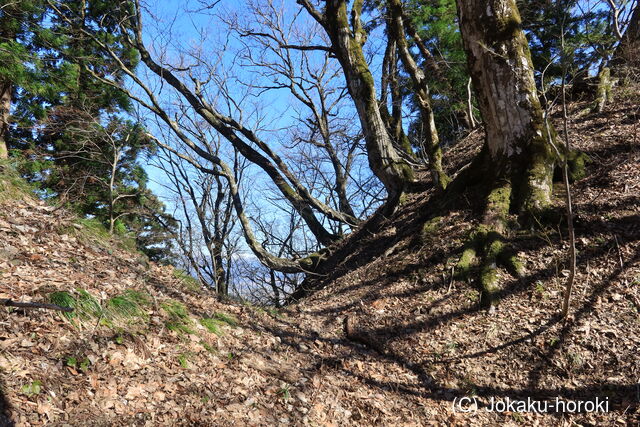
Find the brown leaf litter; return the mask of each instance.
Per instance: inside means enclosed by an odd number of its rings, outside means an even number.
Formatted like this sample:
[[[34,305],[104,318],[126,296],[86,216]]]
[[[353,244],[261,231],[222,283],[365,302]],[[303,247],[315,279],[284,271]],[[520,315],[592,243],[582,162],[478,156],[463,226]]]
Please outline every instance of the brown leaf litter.
[[[84,291],[104,308],[132,290],[149,298],[131,318],[111,318],[101,313],[70,321],[57,312],[0,308],[0,424],[9,418],[19,425],[329,425],[634,425],[639,419],[640,285],[640,150],[638,139],[638,106],[622,103],[606,113],[571,120],[570,129],[574,144],[591,156],[587,176],[574,184],[579,265],[569,322],[557,320],[566,273],[566,238],[562,223],[538,231],[522,230],[510,237],[527,270],[519,280],[502,271],[502,301],[493,314],[478,308],[479,292],[474,284],[456,277],[455,266],[464,241],[476,218],[472,211],[450,211],[428,237],[418,237],[428,211],[428,195],[420,194],[400,209],[386,230],[368,235],[360,249],[352,250],[315,284],[322,289],[276,316],[240,303],[218,300],[213,294],[190,292],[169,267],[152,264],[120,247],[87,240],[73,218],[32,199],[4,201],[0,213],[0,298],[44,302],[53,292],[65,291],[79,300]],[[491,398],[580,399],[609,398],[609,413],[490,413],[482,410]],[[478,132],[448,153],[452,168],[465,163],[477,148],[482,135]],[[481,410],[475,413],[455,413],[452,400],[467,396],[476,397]],[[221,319],[220,314],[237,320],[237,326],[217,320],[209,330],[202,319]]]

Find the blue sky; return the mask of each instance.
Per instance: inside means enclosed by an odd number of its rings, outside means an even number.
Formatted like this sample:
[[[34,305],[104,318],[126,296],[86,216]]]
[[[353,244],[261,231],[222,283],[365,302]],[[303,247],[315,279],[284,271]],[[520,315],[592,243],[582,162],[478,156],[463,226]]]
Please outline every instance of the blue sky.
[[[216,61],[220,45],[229,44],[222,61],[221,72],[228,73],[227,80],[240,99],[244,87],[233,81],[237,78],[249,82],[255,82],[256,75],[253,70],[229,65],[238,59],[235,56],[241,45],[237,39],[228,35],[226,25],[220,21],[236,13],[241,21],[246,20],[247,9],[245,2],[223,0],[210,10],[202,10],[202,1],[191,0],[184,2],[162,1],[149,3],[147,13],[144,17],[145,24],[144,31],[149,46],[156,46],[167,50],[166,55],[175,63],[179,62],[180,52],[202,46],[203,55],[212,55],[208,60],[212,63]],[[287,129],[298,125],[297,112],[300,108],[300,104],[290,93],[287,88],[268,92],[259,98],[261,118],[273,132],[262,131],[261,136],[277,151],[284,141]],[[285,14],[285,21],[292,18],[300,9],[293,1],[282,0],[281,4]],[[255,170],[255,177],[251,187],[265,190],[270,186],[263,174]],[[147,169],[153,181],[164,182],[164,174],[149,164]],[[385,41],[382,37],[370,37],[368,45],[377,50],[383,50]],[[153,182],[151,186],[158,195],[166,194],[165,188]],[[297,20],[311,20],[304,11]],[[345,107],[354,113],[352,104],[348,102]],[[229,115],[237,118],[237,113],[233,112]],[[157,80],[153,85],[160,88]],[[187,58],[183,63],[191,64]],[[372,70],[380,69],[377,65]],[[261,208],[267,209],[266,205]]]
[[[155,56],[162,52],[172,64],[193,65],[193,60],[181,54],[189,50],[200,49],[210,65],[222,57],[222,64],[217,71],[222,75],[226,74],[226,80],[231,88],[232,95],[238,99],[242,98],[244,87],[235,80],[255,83],[257,78],[254,70],[236,66],[238,59],[237,52],[242,46],[240,41],[229,35],[226,25],[220,21],[236,13],[245,24],[247,9],[244,2],[223,0],[212,10],[197,10],[202,5],[200,1],[175,2],[163,0],[149,4],[147,12],[143,18],[145,40]],[[299,127],[297,112],[301,105],[286,88],[269,92],[257,98],[249,97],[247,105],[251,106],[253,101],[258,100],[260,104],[257,111],[269,130],[262,130],[259,134],[276,152],[284,153],[283,144],[287,144],[288,128]],[[284,218],[281,210],[268,199],[277,194],[272,191],[273,185],[267,176],[255,166],[249,170],[249,176],[241,184],[242,190],[251,192],[250,202],[246,206],[249,217],[254,216],[259,210],[262,219],[269,221]],[[169,198],[170,193],[166,188],[167,180],[163,172],[149,163],[146,168],[151,180],[150,186],[155,193],[164,198],[170,213],[174,212],[175,207]],[[147,75],[146,80],[153,89],[157,89],[162,102],[171,108],[173,99],[166,85],[162,85],[154,75]],[[300,9],[294,2],[287,0],[282,3],[287,21]],[[372,39],[369,44],[383,50],[384,38]],[[344,112],[354,114],[355,110],[351,102],[347,100]],[[151,132],[162,137],[151,121],[147,125]],[[311,19],[304,11],[298,19]],[[145,77],[145,68],[141,64],[140,75]],[[223,52],[219,51],[226,43],[229,48]],[[238,112],[231,112],[231,117],[238,118]],[[256,121],[249,119],[248,126]],[[362,168],[370,175],[368,168]],[[227,142],[223,141],[223,145],[230,146]],[[222,112],[228,114],[221,105]]]
[[[205,50],[209,48],[214,49],[228,40],[230,48],[229,55],[233,55],[232,50],[240,49],[240,45],[232,39],[227,37],[225,25],[221,23],[219,15],[246,12],[242,2],[226,0],[222,0],[211,10],[202,10],[202,2],[193,0],[183,1],[160,0],[148,3],[148,14],[144,17],[145,23],[145,37],[150,44],[156,44],[161,41],[160,45],[166,46],[177,56],[179,51],[201,45]],[[274,120],[278,117],[279,127],[292,126],[293,121],[287,113],[291,101],[291,95],[284,90],[279,96],[273,96],[269,101],[269,113]],[[164,173],[150,165],[147,170],[154,181],[162,181]],[[160,195],[165,194],[165,189],[161,186],[152,183],[153,190]],[[234,71],[239,73],[237,77],[249,79],[249,74],[238,67]],[[167,33],[171,32],[171,37],[167,41]],[[282,3],[292,4],[290,1]]]

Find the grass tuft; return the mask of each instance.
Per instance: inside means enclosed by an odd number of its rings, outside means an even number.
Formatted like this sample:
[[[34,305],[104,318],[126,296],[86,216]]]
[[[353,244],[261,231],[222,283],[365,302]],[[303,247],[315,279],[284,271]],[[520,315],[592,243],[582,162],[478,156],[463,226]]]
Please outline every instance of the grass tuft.
[[[65,291],[59,291],[51,293],[49,297],[49,301],[53,304],[58,305],[62,307],[74,308],[75,309],[77,305],[76,299],[69,293]],[[74,312],[65,312],[61,314],[69,320],[70,320],[76,317],[78,315]]]
[[[201,290],[201,286],[199,281],[190,275],[185,271],[181,269],[174,269],[172,274],[174,278],[180,280],[184,288],[188,291],[194,293],[199,293]]]
[[[107,318],[113,318],[128,319],[138,317],[145,317],[147,316],[146,312],[140,302],[136,297],[137,293],[133,294],[127,291],[121,295],[116,296],[107,301],[106,308],[107,306]]]
[[[23,200],[26,198],[33,197],[35,186],[30,184],[21,177],[19,172],[17,171],[15,161],[12,159],[0,160],[0,202],[12,200]]]
[[[81,319],[86,320],[92,318],[98,318],[103,316],[103,309],[101,306],[99,301],[88,292],[82,289],[77,289],[78,295],[76,299],[76,310],[77,314]]]
[[[227,324],[230,326],[235,327],[239,325],[239,322],[233,316],[225,314],[226,313],[214,313],[213,318],[219,321]]]
[[[66,228],[63,231],[77,237],[105,247],[111,247],[115,246],[133,253],[137,253],[137,248],[135,239],[122,235],[111,235],[102,222],[95,218],[78,218],[75,222],[79,229],[74,226]]]
[[[195,334],[195,330],[193,328],[193,322],[185,305],[177,301],[169,300],[161,304],[162,309],[165,311],[169,318],[169,320],[165,323],[168,329],[178,333]]]
[[[203,318],[199,320],[200,324],[205,327],[208,331],[217,335],[222,335],[222,330],[220,329],[221,323],[219,320],[210,318]]]

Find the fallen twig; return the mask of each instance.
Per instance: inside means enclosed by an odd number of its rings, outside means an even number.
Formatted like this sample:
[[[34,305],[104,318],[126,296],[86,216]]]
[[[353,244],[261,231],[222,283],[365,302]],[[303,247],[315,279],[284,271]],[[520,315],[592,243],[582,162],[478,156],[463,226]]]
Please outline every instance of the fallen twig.
[[[29,302],[20,302],[14,301],[10,299],[0,299],[0,305],[5,306],[17,307],[22,308],[40,308],[44,309],[61,311],[66,312],[72,312],[74,309],[70,307],[65,307],[54,304],[47,303]]]

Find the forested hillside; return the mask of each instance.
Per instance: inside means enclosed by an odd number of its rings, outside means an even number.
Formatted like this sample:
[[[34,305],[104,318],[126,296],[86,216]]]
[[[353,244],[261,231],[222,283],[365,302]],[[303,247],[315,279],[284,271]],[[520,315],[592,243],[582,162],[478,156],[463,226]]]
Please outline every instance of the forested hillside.
[[[219,1],[147,2],[140,0],[0,0],[0,425],[634,425],[640,422],[640,199],[640,7],[637,1],[467,1],[249,0],[240,4]]]

